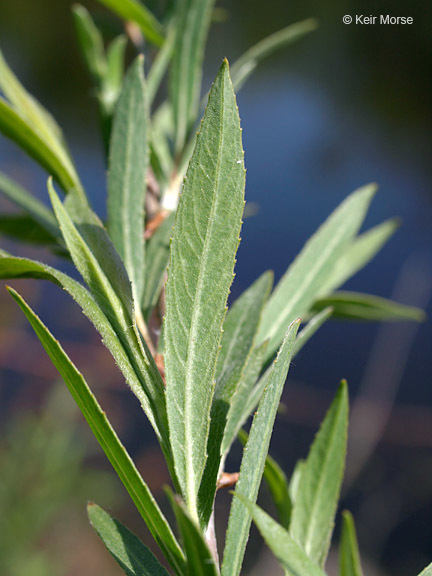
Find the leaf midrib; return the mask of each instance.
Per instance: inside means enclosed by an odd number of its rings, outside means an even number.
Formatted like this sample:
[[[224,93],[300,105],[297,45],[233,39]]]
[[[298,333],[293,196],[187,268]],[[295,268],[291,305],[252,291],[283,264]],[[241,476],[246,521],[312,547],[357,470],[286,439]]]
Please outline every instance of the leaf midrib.
[[[216,191],[213,195],[212,205],[209,218],[209,225],[207,229],[202,252],[202,264],[199,271],[197,286],[194,296],[194,302],[188,346],[187,355],[185,393],[185,447],[186,469],[186,492],[188,505],[191,512],[194,516],[197,514],[197,490],[195,484],[193,453],[194,436],[192,427],[190,427],[191,419],[191,388],[194,384],[191,381],[191,368],[195,359],[194,348],[195,350],[197,331],[197,319],[200,313],[200,308],[196,305],[197,299],[197,295],[201,293],[203,280],[208,258],[208,244],[214,225],[214,215],[218,201],[218,195]],[[221,81],[220,116],[220,133],[215,174],[215,191],[219,190],[220,186],[220,165],[224,136],[223,126],[224,118],[224,99],[225,79],[223,76]],[[214,374],[215,365],[212,371]],[[208,412],[210,412],[210,406]]]

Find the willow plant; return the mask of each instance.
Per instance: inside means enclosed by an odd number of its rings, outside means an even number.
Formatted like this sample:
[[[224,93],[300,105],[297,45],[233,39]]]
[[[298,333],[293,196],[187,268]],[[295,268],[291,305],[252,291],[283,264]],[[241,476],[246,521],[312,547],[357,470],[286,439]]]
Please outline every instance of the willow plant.
[[[82,5],[73,8],[78,39],[98,101],[108,169],[106,224],[93,211],[61,131],[55,120],[23,87],[0,55],[0,130],[47,170],[50,207],[5,175],[0,176],[0,190],[21,209],[12,226],[3,225],[3,231],[23,241],[39,242],[75,265],[83,283],[46,264],[0,251],[0,278],[45,278],[67,291],[95,327],[152,426],[170,472],[171,484],[166,490],[177,523],[176,530],[169,523],[81,373],[29,304],[12,288],[8,288],[55,365],[165,558],[165,567],[137,537],[93,502],[88,505],[89,520],[110,552],[127,575],[240,575],[252,520],[288,576],[322,576],[330,544],[345,464],[348,416],[347,384],[342,382],[306,459],[297,465],[289,481],[277,463],[268,456],[271,435],[291,359],[323,323],[334,317],[368,320],[421,320],[422,312],[372,295],[335,291],[368,262],[397,229],[394,219],[358,234],[377,188],[370,184],[349,195],[307,243],[273,290],[273,273],[265,272],[227,309],[244,208],[245,171],[241,129],[235,94],[264,57],[316,28],[312,19],[285,28],[254,46],[230,67],[225,59],[212,85],[198,134],[195,129],[201,112],[201,83],[204,48],[214,6],[213,0],[181,0],[159,20],[139,0],[101,0],[114,14],[127,21],[124,28],[139,54],[124,74],[126,35],[117,38],[107,46],[88,11]],[[358,576],[362,574],[352,516],[344,512],[340,553],[340,576]],[[216,542],[214,523],[215,500],[219,488],[235,485],[224,548]],[[276,503],[277,521],[255,504],[263,476]],[[245,445],[239,473],[226,473],[226,457],[238,436]],[[253,413],[249,434],[242,428]],[[432,565],[421,574],[432,574]]]

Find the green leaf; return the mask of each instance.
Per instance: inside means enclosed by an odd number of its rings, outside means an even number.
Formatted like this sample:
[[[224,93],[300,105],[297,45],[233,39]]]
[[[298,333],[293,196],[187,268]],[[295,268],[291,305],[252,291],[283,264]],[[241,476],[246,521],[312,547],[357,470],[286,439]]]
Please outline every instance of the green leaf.
[[[172,110],[168,102],[164,101],[152,115],[151,134],[151,142],[150,144],[152,168],[158,180],[161,184],[163,193],[161,201],[161,208],[171,211],[175,211],[179,193],[176,185],[173,191],[169,190],[172,184],[174,163],[170,143],[173,136],[173,129]],[[178,180],[174,176],[174,183]],[[171,196],[175,197],[171,202]]]
[[[127,39],[123,34],[112,41],[105,52],[102,35],[94,23],[88,11],[82,5],[74,5],[73,10],[76,32],[85,64],[89,72],[95,87],[95,93],[98,101],[103,140],[106,154],[108,156],[113,112],[121,91],[124,72],[124,61]]]
[[[17,206],[25,211],[44,228],[47,233],[54,237],[61,237],[57,222],[53,213],[48,207],[33,196],[25,189],[4,174],[0,172],[0,193],[4,194],[5,196]]]
[[[339,554],[340,576],[363,576],[363,572],[361,566],[360,558],[355,527],[354,521],[352,515],[347,511],[342,512],[342,527],[341,540]]]
[[[291,536],[299,543],[311,559],[323,566],[327,555],[334,524],[334,519],[344,471],[347,439],[348,413],[348,395],[346,382],[342,381],[335,398],[310,449],[308,457],[303,467],[291,518],[290,531]]]
[[[113,518],[101,508],[94,503],[90,502],[87,506],[87,512],[91,524],[96,531],[108,550],[127,576],[169,576],[167,571],[161,565],[152,553],[140,540],[140,539],[117,520]]]
[[[202,66],[206,42],[213,8],[214,0],[179,0],[177,4],[176,23],[177,36],[171,70],[171,79],[170,86],[175,128],[175,148],[177,155],[181,154],[190,131],[196,121],[198,112],[202,75]]]
[[[367,294],[352,292],[338,291],[326,297],[318,299],[313,305],[312,310],[318,312],[323,309],[329,307],[333,308],[332,317],[337,318],[371,321],[390,321],[411,320],[420,322],[425,320],[425,313],[420,309],[404,305],[390,300]]]
[[[279,344],[288,324],[296,317],[301,317],[306,314],[313,303],[322,293],[322,287],[330,276],[336,263],[350,241],[358,231],[363,221],[370,203],[376,191],[376,186],[370,185],[355,191],[341,204],[309,240],[277,285],[267,304],[260,329],[259,338],[260,342],[269,338],[268,359],[272,357]]]
[[[253,72],[261,61],[275,52],[300,39],[317,28],[318,24],[316,20],[311,18],[301,22],[291,25],[272,34],[259,42],[245,52],[232,66],[231,71],[234,86],[237,92]]]
[[[289,484],[286,476],[282,469],[270,455],[267,455],[264,470],[263,477],[269,489],[273,502],[275,506],[279,522],[283,528],[288,529],[292,510],[292,503],[289,491]],[[247,443],[248,435],[244,430],[240,430],[238,437],[244,447]]]
[[[121,92],[124,74],[125,60],[125,55],[127,44],[127,38],[124,34],[117,37],[108,45],[106,53],[107,63],[107,71],[104,78],[103,89],[103,100],[106,108],[111,112],[113,112],[119,96]]]
[[[186,177],[175,220],[166,288],[165,349],[166,394],[171,443],[178,480],[192,517],[197,518],[197,495],[207,456],[206,452],[216,361],[229,289],[232,282],[236,251],[238,246],[244,200],[245,175],[240,125],[235,97],[229,75],[228,64],[225,60],[214,83],[193,156]]]
[[[108,184],[108,232],[115,247],[124,263],[133,287],[135,302],[141,303],[144,286],[144,217],[148,155],[148,108],[143,73],[143,57],[138,56],[132,66],[125,79],[122,92],[117,105],[113,123],[109,161]]]
[[[235,493],[242,495],[248,500],[255,504],[262,477],[276,415],[289,367],[299,321],[295,321],[290,326],[276,358],[269,373],[267,384],[252,423],[248,440],[244,451],[238,480]],[[228,526],[221,576],[239,576],[249,533],[251,521],[251,514],[242,504],[239,500],[235,499],[232,503]]]
[[[222,445],[222,454],[227,454],[239,431],[256,407],[261,397],[264,387],[257,381],[263,365],[267,346],[265,341],[262,345],[254,349],[249,356],[235,393],[232,398],[228,413]]]
[[[11,104],[11,108],[4,100],[0,99],[0,130],[6,136],[10,138],[25,150],[51,174],[56,178],[66,192],[74,191],[82,201],[87,201],[60,129],[54,119],[37,100],[32,97],[24,88],[7,64],[0,50],[0,88]]]
[[[0,52],[0,88],[6,97],[21,116],[29,121],[34,127],[49,144],[53,148],[60,147],[60,141],[62,137],[60,128],[54,119],[42,105],[26,91],[7,64],[1,51]]]
[[[221,344],[221,350],[218,357],[216,368],[216,383],[214,403],[217,399],[224,399],[229,403],[247,360],[260,322],[262,310],[271,290],[273,282],[273,272],[265,272],[236,300],[230,308],[223,325],[223,334]]]
[[[113,325],[120,327],[127,334],[132,328],[127,329],[128,325],[133,324],[134,318],[134,306],[130,282],[123,264],[100,221],[94,212],[89,207],[73,204],[67,204],[67,210],[60,200],[55,191],[51,180],[48,181],[48,189],[52,205],[66,244],[77,269],[91,290],[96,300]]]
[[[64,288],[74,299],[102,336],[103,342],[110,351],[123,374],[131,389],[140,402],[155,431],[163,451],[175,485],[176,481],[169,444],[166,417],[165,399],[163,393],[163,383],[158,384],[161,379],[153,362],[149,365],[143,357],[141,347],[131,338],[123,338],[121,332],[117,334],[110,321],[95,301],[90,293],[79,283],[57,270],[39,262],[25,259],[12,257],[1,250],[0,265],[0,278],[39,278],[48,280]]]
[[[333,311],[333,307],[326,307],[312,317],[303,329],[299,333],[296,340],[293,356],[295,356],[318,330],[332,315]]]
[[[74,169],[66,159],[60,156],[50,147],[39,133],[33,127],[2,99],[0,97],[0,130],[4,135],[12,140],[25,151],[49,173],[57,180],[65,193],[76,192],[82,200],[84,196],[82,188]]]
[[[122,19],[133,22],[138,25],[147,41],[158,46],[162,45],[163,41],[163,32],[162,27],[153,14],[138,0],[99,0],[100,3],[104,5]]]
[[[59,343],[17,292],[9,287],[9,292],[23,311],[50,358],[64,380],[70,392],[116,472],[130,495],[156,541],[169,562],[179,574],[183,574],[184,559],[180,548],[175,539],[167,522],[147,486],[144,482],[130,457],[111,426],[105,414],[92,393],[83,377],[64,351]]]
[[[188,512],[187,508],[179,497],[175,497],[171,491],[167,489],[168,496],[176,517],[178,527],[180,532],[184,550],[186,555],[186,569],[185,574],[192,576],[218,576],[219,573],[211,553],[197,523],[193,519]]]
[[[298,491],[300,485],[301,477],[303,471],[306,463],[304,460],[301,459],[297,461],[290,479],[289,486],[289,492],[292,503],[295,503],[297,497]]]
[[[323,287],[323,292],[331,292],[343,284],[372,260],[399,227],[399,219],[390,219],[358,236],[351,241],[336,263],[332,273]]]
[[[238,494],[237,496],[249,512],[265,541],[286,572],[287,576],[325,576],[324,572],[307,556],[303,550],[290,536],[286,530],[259,507],[242,495]]]
[[[432,576],[432,563],[428,565],[418,576]]]
[[[237,388],[241,383],[242,377],[246,367],[249,355],[253,352],[253,345],[261,316],[262,310],[270,292],[274,275],[270,272],[266,272],[247,289],[232,305],[223,324],[223,333],[220,350],[216,366],[216,383],[211,410],[209,438],[207,447],[208,457],[199,493],[200,520],[202,525],[206,526],[211,514],[223,451],[222,443],[230,407]]]
[[[107,65],[102,35],[93,20],[90,14],[86,8],[79,4],[75,4],[72,8],[76,33],[83,58],[88,69],[96,85],[100,85],[106,73]]]
[[[169,259],[170,239],[175,214],[171,213],[157,229],[146,245],[146,258],[145,279],[143,299],[143,305],[144,317],[148,320],[154,307],[156,306],[162,288]]]
[[[147,76],[147,90],[149,105],[151,107],[173,55],[176,37],[176,33],[175,18],[168,28],[164,42],[161,48],[153,61]]]
[[[264,479],[268,486],[273,501],[275,505],[279,522],[284,529],[288,529],[291,517],[292,505],[291,499],[289,494],[288,483],[286,476],[282,469],[272,457],[268,454],[266,461],[264,472]]]
[[[32,217],[26,214],[12,214],[8,215],[0,216],[0,234],[2,234],[21,241],[33,244],[48,245],[53,245],[60,249],[60,246],[57,242],[58,238],[50,233],[43,227]]]

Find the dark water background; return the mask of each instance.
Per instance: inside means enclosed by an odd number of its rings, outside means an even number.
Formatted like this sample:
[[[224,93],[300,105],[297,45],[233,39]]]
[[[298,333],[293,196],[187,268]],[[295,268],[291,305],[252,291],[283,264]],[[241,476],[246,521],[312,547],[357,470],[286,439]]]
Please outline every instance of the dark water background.
[[[380,188],[366,221],[366,228],[392,216],[400,216],[403,225],[374,261],[345,287],[390,298],[395,292],[403,303],[425,306],[431,318],[432,255],[431,124],[432,4],[423,2],[266,2],[221,2],[229,13],[229,21],[212,27],[203,87],[208,88],[223,56],[233,60],[248,47],[276,29],[309,16],[318,17],[320,29],[261,66],[237,96],[243,128],[247,180],[246,199],[260,210],[244,222],[232,297],[236,296],[269,267],[278,280],[306,240],[346,195],[367,182],[377,182]],[[272,450],[289,474],[295,460],[304,455],[340,378],[348,379],[352,400],[369,382],[372,396],[375,392],[385,402],[394,399],[396,404],[376,450],[351,482],[342,502],[356,514],[361,545],[367,558],[389,575],[416,574],[432,557],[432,326],[429,320],[421,326],[394,325],[385,332],[376,324],[328,323],[304,349],[292,368]],[[23,82],[54,114],[64,128],[85,186],[99,212],[103,215],[104,171],[95,107],[88,95],[88,83],[74,42],[68,1],[20,1],[0,4],[0,42],[8,60]],[[92,373],[92,354],[98,354],[97,338],[86,330],[86,322],[55,287],[18,283],[56,335],[68,341],[98,387],[113,387],[107,394],[133,451],[138,453],[149,430],[139,422],[140,412],[131,396],[118,390],[107,358],[102,383],[98,373]],[[24,356],[10,348],[2,356],[1,414],[40,403],[52,373],[45,363],[39,371],[33,367],[42,354],[32,338]],[[0,167],[45,198],[45,176],[4,139],[0,139]],[[360,14],[413,16],[413,26],[376,26],[343,25],[341,16]],[[370,412],[364,410],[354,439],[350,457],[355,469],[363,439],[361,431],[370,428]],[[13,322],[10,301],[1,295],[3,327]],[[117,399],[129,415],[124,423]],[[14,369],[12,359],[26,366],[23,370]],[[58,314],[58,306],[63,306],[67,324]]]

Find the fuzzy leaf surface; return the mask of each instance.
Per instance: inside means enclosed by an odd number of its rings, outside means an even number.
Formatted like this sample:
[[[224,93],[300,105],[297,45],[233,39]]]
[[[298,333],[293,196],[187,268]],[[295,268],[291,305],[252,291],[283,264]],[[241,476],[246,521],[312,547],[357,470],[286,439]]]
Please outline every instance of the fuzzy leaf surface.
[[[232,279],[244,204],[245,175],[239,116],[227,62],[224,62],[212,88],[208,105],[186,177],[177,212],[173,232],[166,290],[166,312],[164,328],[167,408],[171,443],[178,480],[192,517],[197,518],[197,494],[206,461],[210,411],[213,394],[215,369],[227,299]]]
[[[108,186],[108,231],[112,241],[124,264],[131,280],[136,302],[141,302],[144,285],[144,213],[146,189],[146,180],[148,157],[148,107],[143,72],[143,57],[137,57],[126,76],[113,120],[109,161]]]
[[[363,221],[370,203],[376,190],[375,185],[370,185],[356,191],[346,199],[341,204],[309,240],[279,282],[271,296],[265,309],[259,335],[259,342],[269,338],[268,358],[270,359],[279,345],[287,326],[297,317],[301,317],[306,314],[313,303],[321,294],[322,289],[333,270],[336,263],[350,241],[356,234]]]
[[[418,576],[432,576],[432,563],[428,565]]]
[[[141,477],[129,455],[122,444],[83,377],[69,358],[59,343],[17,292],[9,288],[9,291],[24,313],[49,356],[65,382],[70,392],[108,458],[138,509],[159,546],[178,573],[182,573],[182,568],[184,564],[182,553],[168,524],[147,486]]]
[[[87,507],[88,516],[91,524],[108,550],[127,576],[169,576],[167,571],[161,565],[157,560],[148,547],[143,544],[138,537],[117,520],[113,518],[101,508],[93,503],[89,503]]]
[[[325,574],[318,565],[313,562],[305,553],[301,547],[293,540],[288,532],[265,512],[242,495],[237,496],[248,510],[265,541],[284,569],[287,576],[325,576]]]
[[[268,376],[267,384],[252,423],[248,440],[243,453],[239,476],[236,486],[235,494],[240,494],[250,502],[255,503],[260,486],[277,411],[290,364],[292,352],[298,327],[300,321],[295,321],[290,326]],[[239,499],[234,499],[231,508],[226,539],[221,576],[236,576],[240,574],[251,522],[251,514]]]
[[[342,515],[342,529],[339,556],[340,576],[363,576],[357,539],[354,521],[352,516],[348,511],[344,511]]]
[[[293,507],[290,526],[290,533],[293,539],[300,544],[311,559],[323,566],[327,555],[334,524],[334,519],[344,472],[346,452],[348,419],[348,395],[346,382],[341,382],[335,398],[312,445],[305,463],[302,468],[301,477]]]

